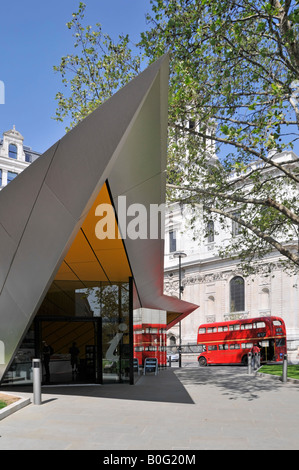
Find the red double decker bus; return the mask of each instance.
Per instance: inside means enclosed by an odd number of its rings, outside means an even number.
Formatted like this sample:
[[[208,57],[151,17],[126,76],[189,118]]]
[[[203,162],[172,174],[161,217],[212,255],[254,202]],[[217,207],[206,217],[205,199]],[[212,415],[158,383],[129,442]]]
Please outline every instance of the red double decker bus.
[[[205,366],[209,364],[234,364],[238,363],[247,364],[248,355],[254,344],[259,346],[261,354],[261,362],[277,362],[283,360],[283,355],[287,353],[286,342],[286,330],[284,322],[280,317],[259,317],[256,318],[204,324],[200,325],[198,330],[197,341],[200,353],[198,357],[198,362],[200,366]]]
[[[146,358],[157,358],[159,366],[166,366],[167,361],[166,344],[166,325],[162,324],[144,323],[134,325],[134,356],[138,361],[139,365],[142,366]]]

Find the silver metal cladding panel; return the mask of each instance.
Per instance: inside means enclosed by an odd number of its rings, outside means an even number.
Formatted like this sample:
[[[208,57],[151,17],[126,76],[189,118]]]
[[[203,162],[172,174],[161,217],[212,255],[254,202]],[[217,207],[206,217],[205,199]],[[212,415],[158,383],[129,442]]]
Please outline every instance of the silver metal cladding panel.
[[[136,120],[126,141],[122,147],[120,154],[108,178],[114,199],[119,195],[125,195],[130,199],[130,203],[136,202],[146,205],[163,202],[161,188],[161,179],[162,173],[166,168],[162,166],[161,149],[161,142],[163,138],[161,134],[161,129],[160,108],[163,102],[163,97],[160,96],[159,78],[157,78],[150,91],[138,116],[138,120]],[[160,179],[152,184],[147,186],[147,192],[142,195],[142,189],[145,183],[150,182],[155,177]],[[135,191],[139,191],[137,196],[134,200]]]
[[[0,359],[0,378],[4,374],[12,359],[24,331],[24,324],[27,324],[26,314],[16,303],[12,295],[4,288],[1,293],[0,299],[1,325],[1,340],[4,344],[4,364]]]
[[[44,155],[35,161],[20,174],[11,183],[1,190],[0,197],[0,223],[13,240],[18,244],[22,235],[35,202],[44,181],[45,177],[53,157],[58,144],[55,144],[43,154]],[[3,268],[0,263],[1,272]]]
[[[5,286],[14,298],[16,303],[28,314],[28,320],[32,318],[29,313],[33,314],[42,294],[47,287],[52,274],[55,270],[58,263],[62,261],[65,252],[65,248],[68,244],[70,236],[76,225],[76,221],[46,185],[43,185],[38,198],[33,209],[10,271]],[[0,295],[0,312],[1,310],[1,297]]]
[[[59,146],[46,179],[47,184],[71,213],[76,217],[81,216],[90,198],[90,188],[99,190],[113,169],[118,155],[122,150],[122,146],[131,132],[132,127],[139,116],[148,92],[152,85],[159,71],[158,62],[150,67],[122,89],[85,119],[64,137]],[[80,182],[80,191],[78,191],[78,182]]]
[[[3,286],[13,258],[14,254],[16,250],[17,246],[16,242],[11,238],[4,228],[0,224],[0,266],[1,264],[0,273],[0,293]]]

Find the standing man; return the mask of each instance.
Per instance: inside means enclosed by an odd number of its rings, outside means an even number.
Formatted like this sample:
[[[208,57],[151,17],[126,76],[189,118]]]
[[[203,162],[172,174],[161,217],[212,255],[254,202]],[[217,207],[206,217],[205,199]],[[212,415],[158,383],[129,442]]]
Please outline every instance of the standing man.
[[[255,371],[259,366],[260,364],[260,349],[257,344],[254,344],[251,351],[252,353],[252,364]]]
[[[71,355],[71,360],[72,372],[73,378],[76,373],[77,375],[78,370],[78,360],[79,352],[80,352],[76,344],[76,342],[73,342],[72,346],[69,350],[69,352]]]
[[[45,383],[49,383],[50,381],[50,369],[49,365],[51,356],[53,353],[53,349],[52,347],[48,345],[46,341],[43,341],[43,347],[42,351],[43,357],[43,362],[45,369]]]

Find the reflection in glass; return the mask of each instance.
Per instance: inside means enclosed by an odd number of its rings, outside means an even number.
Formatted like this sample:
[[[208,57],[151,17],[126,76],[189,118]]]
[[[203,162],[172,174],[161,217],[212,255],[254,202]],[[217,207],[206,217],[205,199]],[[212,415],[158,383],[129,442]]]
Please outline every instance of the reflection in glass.
[[[116,283],[107,285],[103,284],[98,288],[90,289],[87,294],[88,300],[92,306],[95,314],[101,316],[102,320],[102,356],[103,382],[125,382],[129,381],[130,360],[129,333],[129,287],[128,283]]]
[[[43,340],[53,348],[53,352],[50,362],[50,383],[63,383],[72,381],[83,382],[129,382],[130,378],[129,306],[129,283],[107,283],[101,282],[84,287],[73,281],[54,281],[51,286],[20,348],[12,365],[5,378],[3,383],[26,383],[32,381],[32,358],[37,357],[42,358],[42,352]],[[78,366],[75,373],[73,367],[71,355],[71,348],[74,342],[79,350],[78,359]]]

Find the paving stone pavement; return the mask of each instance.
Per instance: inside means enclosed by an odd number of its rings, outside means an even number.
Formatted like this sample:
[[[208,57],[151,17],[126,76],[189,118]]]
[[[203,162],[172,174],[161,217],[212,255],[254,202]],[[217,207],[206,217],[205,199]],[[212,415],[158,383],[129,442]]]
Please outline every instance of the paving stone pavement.
[[[31,404],[0,421],[0,450],[177,450],[299,450],[299,384],[285,383],[264,376],[248,375],[245,367],[175,367],[161,370],[157,376],[150,374],[141,377],[134,386],[120,384],[85,386],[42,387],[42,405]],[[24,397],[33,396],[29,388],[21,390],[5,387],[6,391],[15,392]]]

